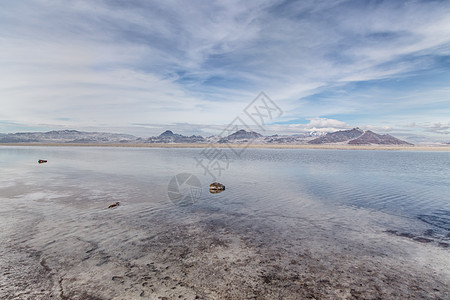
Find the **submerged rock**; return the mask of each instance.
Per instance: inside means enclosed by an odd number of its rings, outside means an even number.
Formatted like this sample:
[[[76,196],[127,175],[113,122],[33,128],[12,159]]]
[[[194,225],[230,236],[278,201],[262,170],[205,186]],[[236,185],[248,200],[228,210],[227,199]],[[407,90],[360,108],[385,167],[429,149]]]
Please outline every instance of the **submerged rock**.
[[[213,194],[219,193],[223,192],[223,190],[219,190],[211,189],[208,191]]]
[[[224,185],[217,182],[213,182],[215,183],[210,184],[209,188],[211,193],[217,193],[221,192],[225,190],[225,186]]]
[[[39,164],[46,163],[47,163],[47,160],[45,160],[39,159],[38,162]]]
[[[119,206],[119,202],[116,202],[116,203],[109,205],[108,209],[109,208],[113,208]]]

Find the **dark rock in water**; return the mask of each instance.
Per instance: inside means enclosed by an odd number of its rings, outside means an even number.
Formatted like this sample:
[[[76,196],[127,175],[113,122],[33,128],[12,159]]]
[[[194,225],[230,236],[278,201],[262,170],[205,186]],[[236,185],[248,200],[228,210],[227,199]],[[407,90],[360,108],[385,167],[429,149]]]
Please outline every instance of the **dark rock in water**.
[[[209,189],[210,187],[210,192],[213,193],[217,193],[225,190],[225,186],[224,185],[217,182],[213,182],[215,183],[210,184]]]
[[[47,160],[40,160],[42,159],[38,160],[39,165],[40,164],[45,163],[47,163]]]
[[[225,190],[211,189],[208,191],[213,194],[220,193],[224,191]]]
[[[109,205],[108,209],[109,208],[113,208],[119,206],[119,202],[116,202],[116,203]]]

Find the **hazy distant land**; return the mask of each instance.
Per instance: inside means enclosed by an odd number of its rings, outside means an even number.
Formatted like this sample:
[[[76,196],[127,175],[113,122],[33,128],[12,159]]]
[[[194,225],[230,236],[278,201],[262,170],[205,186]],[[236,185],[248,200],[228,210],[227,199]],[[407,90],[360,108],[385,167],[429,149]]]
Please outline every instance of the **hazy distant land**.
[[[388,146],[384,145],[356,145],[338,144],[332,145],[328,144],[322,145],[300,144],[218,144],[196,143],[148,143],[144,144],[126,143],[113,143],[109,144],[101,143],[0,143],[0,146],[37,146],[68,147],[123,147],[158,148],[203,148],[207,147],[226,148],[251,148],[274,149],[318,149],[351,150],[390,150],[413,151],[446,151],[450,152],[450,146],[443,145],[441,146],[410,146],[392,145]]]
[[[0,134],[0,145],[24,145],[47,146],[98,146],[125,147],[160,147],[183,148],[202,148],[208,146],[220,148],[244,148],[248,147],[255,148],[300,149],[351,149],[374,150],[413,150],[446,151],[450,149],[450,144],[421,145],[417,146],[387,134],[378,134],[369,130],[365,131],[358,128],[349,129],[324,134],[316,131],[293,135],[276,135],[265,136],[253,131],[240,130],[227,135],[223,133],[215,136],[203,137],[199,135],[186,136],[167,130],[158,136],[154,136],[147,138],[138,137],[127,134],[96,132],[84,132],[73,130],[69,130],[42,132]]]

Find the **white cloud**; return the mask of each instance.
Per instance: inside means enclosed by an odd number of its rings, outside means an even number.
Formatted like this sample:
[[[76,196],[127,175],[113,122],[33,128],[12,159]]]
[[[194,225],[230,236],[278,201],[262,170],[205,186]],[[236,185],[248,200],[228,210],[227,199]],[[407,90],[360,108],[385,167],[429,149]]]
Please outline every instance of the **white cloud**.
[[[390,126],[380,126],[368,125],[364,125],[360,127],[362,128],[360,129],[373,131],[375,132],[380,133],[385,133],[394,131],[394,129]]]
[[[346,123],[338,120],[333,119],[321,118],[316,118],[314,119],[307,119],[310,121],[307,125],[307,128],[348,128],[351,126]]]
[[[68,2],[39,0],[30,2],[4,1],[0,4],[0,24],[3,29],[0,35],[0,120],[9,120],[25,124],[47,124],[55,126],[120,126],[124,128],[133,123],[174,124],[227,124],[262,90],[266,91],[284,111],[286,119],[308,118],[309,125],[290,126],[285,130],[310,129],[327,130],[350,127],[344,122],[326,118],[336,115],[358,115],[365,124],[382,127],[367,116],[371,114],[391,120],[407,119],[426,122],[413,116],[418,112],[405,111],[415,109],[423,113],[425,106],[437,108],[426,112],[431,120],[445,119],[445,114],[450,112],[448,101],[450,90],[442,83],[436,86],[415,86],[413,90],[390,97],[391,87],[385,91],[369,90],[356,93],[347,86],[355,82],[402,78],[403,74],[432,68],[436,57],[450,54],[450,5],[444,2],[384,2],[368,8],[362,4],[343,1],[286,2],[280,1],[197,1],[131,2],[85,1]],[[325,91],[342,89],[341,94],[308,100],[309,96]]]

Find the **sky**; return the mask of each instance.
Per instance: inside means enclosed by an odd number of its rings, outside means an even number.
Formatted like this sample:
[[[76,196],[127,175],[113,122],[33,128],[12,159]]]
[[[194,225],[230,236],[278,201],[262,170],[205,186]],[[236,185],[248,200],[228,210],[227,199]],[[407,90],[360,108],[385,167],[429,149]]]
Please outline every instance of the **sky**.
[[[129,133],[144,137],[158,134],[168,129],[178,133],[207,135],[218,133],[237,117],[242,115],[245,108],[263,90],[284,113],[265,124],[264,134],[296,134],[312,131],[326,132],[357,127],[390,134],[414,142],[450,142],[450,1],[362,1],[319,0],[289,1],[267,0],[253,1],[197,1],[91,0],[87,1],[27,0],[2,0],[0,7],[0,133],[70,129]]]

